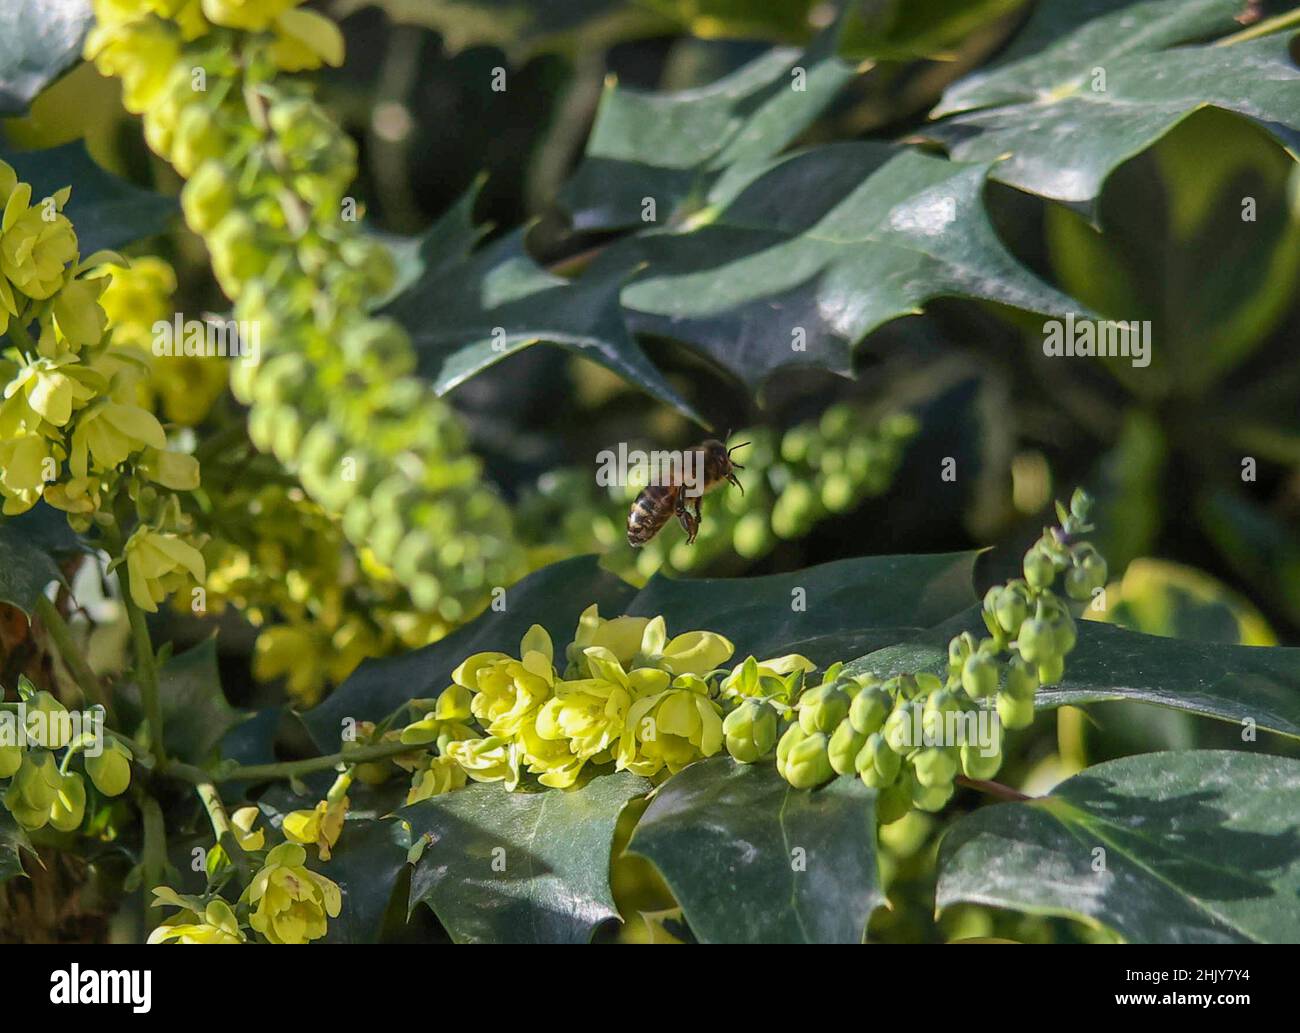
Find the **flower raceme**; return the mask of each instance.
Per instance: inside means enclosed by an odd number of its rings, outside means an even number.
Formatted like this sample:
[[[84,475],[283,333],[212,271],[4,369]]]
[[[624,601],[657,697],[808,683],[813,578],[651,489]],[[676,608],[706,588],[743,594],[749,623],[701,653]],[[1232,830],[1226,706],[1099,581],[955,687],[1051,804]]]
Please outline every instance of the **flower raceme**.
[[[370,312],[392,285],[396,270],[387,250],[361,233],[344,195],[355,174],[355,146],[312,99],[308,85],[278,74],[342,62],[343,38],[334,23],[290,0],[95,0],[96,23],[83,50],[103,73],[121,77],[126,108],[142,115],[147,143],[188,179],[180,198],[187,222],[207,243],[218,283],[234,304],[236,320],[259,325],[268,348],[255,372],[249,364],[231,372],[231,390],[249,409],[249,437],[260,450],[275,456],[363,556],[372,581],[396,582],[413,604],[393,607],[429,621],[412,620],[401,641],[439,637],[484,606],[493,586],[510,584],[526,571],[525,555],[513,538],[511,510],[485,484],[454,411],[413,374],[416,357],[405,329]],[[267,666],[275,670],[282,654],[307,641],[341,651],[352,661],[384,650],[383,638],[363,618],[321,632],[295,620],[291,638],[268,639]],[[348,665],[326,671],[318,662],[311,677],[299,679],[297,695],[308,700]],[[331,391],[326,385],[345,382],[349,391]]]
[[[470,781],[500,781],[513,790],[530,774],[543,786],[567,789],[578,785],[586,767],[605,765],[658,779],[725,749],[737,762],[755,763],[775,754],[778,772],[797,788],[813,788],[839,775],[856,775],[879,792],[882,821],[895,821],[910,809],[939,810],[952,796],[955,778],[991,779],[1002,763],[1002,730],[1022,728],[1032,721],[1036,687],[1060,680],[1075,637],[1072,615],[1050,588],[1062,572],[1071,598],[1080,603],[1105,579],[1105,563],[1090,544],[1081,541],[1091,500],[1079,492],[1025,560],[1035,576],[993,587],[986,597],[982,616],[991,636],[982,640],[965,631],[950,642],[947,678],[930,671],[882,676],[832,663],[813,685],[814,662],[796,653],[763,660],[750,656],[728,668],[735,646],[716,631],[692,631],[670,637],[662,617],[601,617],[595,605],[583,612],[558,670],[552,639],[539,624],[529,628],[516,653],[484,652],[467,657],[452,673],[452,684],[435,700],[417,700],[408,705],[418,718],[386,736],[412,745],[414,753],[397,758],[396,766],[413,772],[408,803],[453,790]]]
[[[130,268],[125,258],[106,251],[81,259],[74,227],[61,212],[71,193],[67,188],[34,203],[30,185],[19,181],[13,168],[0,160],[0,325],[12,343],[0,360],[0,375],[5,381],[0,409],[0,488],[4,515],[18,515],[43,500],[65,512],[74,531],[116,525],[114,498],[126,493],[136,504],[137,529],[127,555],[133,601],[149,610],[185,580],[174,575],[181,569],[200,581],[204,572],[194,544],[186,539],[189,527],[173,497],[150,486],[179,491],[194,490],[200,481],[195,459],[169,450],[165,427],[138,401],[147,366],[115,346],[109,316],[102,302],[116,271]]]

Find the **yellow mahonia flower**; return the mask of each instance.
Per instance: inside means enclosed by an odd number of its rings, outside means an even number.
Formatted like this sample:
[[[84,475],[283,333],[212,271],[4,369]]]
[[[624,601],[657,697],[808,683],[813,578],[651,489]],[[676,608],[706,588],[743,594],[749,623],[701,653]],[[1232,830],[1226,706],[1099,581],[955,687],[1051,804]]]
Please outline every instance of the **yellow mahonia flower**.
[[[722,665],[735,652],[732,643],[722,635],[709,631],[690,631],[667,640],[666,626],[662,617],[656,617],[649,622],[644,631],[636,663],[658,667],[672,674],[705,676]]]
[[[158,532],[142,526],[132,534],[125,547],[125,554],[131,598],[140,608],[149,612],[158,612],[158,603],[190,580],[202,585],[205,575],[204,559],[198,549],[178,535]]]
[[[550,694],[555,678],[552,643],[548,634],[540,625],[533,625],[520,643],[520,661],[501,653],[481,653],[470,657],[453,672],[453,682],[475,691],[470,707],[490,735],[505,738],[516,736]]]
[[[416,771],[412,778],[411,787],[405,801],[408,805],[463,787],[467,782],[467,773],[452,756],[429,756],[426,763]]]
[[[99,301],[112,325],[113,345],[147,354],[148,382],[140,384],[134,397],[141,405],[160,408],[167,421],[192,427],[204,419],[229,383],[229,366],[226,361],[204,356],[177,354],[157,356],[153,354],[154,324],[170,321],[174,314],[173,299],[177,286],[176,274],[171,265],[161,259],[150,256],[132,260],[129,266],[106,264],[98,269],[110,275],[99,278],[107,284]]]
[[[87,36],[83,49],[83,57],[95,62],[96,67],[103,75],[120,77],[123,84],[123,106],[133,114],[143,114],[159,100],[168,84],[168,80],[181,55],[182,36],[173,25],[158,19],[115,19],[98,16],[100,8],[112,5],[97,2],[97,23]]]
[[[76,351],[84,347],[99,344],[108,326],[108,316],[99,301],[105,285],[101,279],[72,279],[58,292],[53,301],[51,311],[51,324],[56,342]]]
[[[170,319],[173,313],[170,300],[177,290],[177,280],[173,266],[160,258],[149,256],[133,259],[128,267],[108,263],[97,270],[109,274],[100,278],[105,285],[99,301],[113,325],[115,342],[134,345],[144,350],[150,350],[152,339],[152,327],[156,322]]]
[[[18,182],[10,188],[4,201],[3,216],[0,220],[0,271],[15,288],[32,299],[41,300],[51,297],[63,284],[69,263],[76,259],[78,251],[77,239],[70,221],[60,212],[70,192],[67,188],[31,206],[32,190],[30,184]],[[0,188],[8,184],[14,172],[7,164],[0,172]]]
[[[286,680],[286,689],[294,700],[307,707],[319,699],[327,679],[325,641],[316,625],[306,623],[286,623],[264,629],[258,636],[254,647],[253,674],[257,680],[265,682],[284,676]]]
[[[285,842],[268,853],[264,866],[253,878],[241,899],[254,907],[249,921],[253,928],[274,944],[299,944],[322,938],[327,932],[327,918],[337,917],[341,908],[341,892],[335,883],[305,867],[306,853],[301,845]]]
[[[247,942],[246,937],[239,925],[236,915],[227,902],[218,898],[207,903],[201,911],[196,911],[197,903],[191,903],[167,887],[158,887],[153,891],[158,903],[177,906],[199,918],[197,922],[182,922],[179,915],[150,932],[147,943],[152,944],[175,942],[181,944],[238,944]]]
[[[673,774],[695,760],[716,754],[723,746],[722,716],[718,704],[709,697],[707,683],[693,675],[682,675],[674,679],[671,688],[655,695],[637,700],[629,710],[617,753],[617,766],[643,776],[653,776],[666,767]]]
[[[581,665],[585,648],[592,646],[598,646],[609,650],[623,667],[630,667],[639,650],[646,627],[650,622],[649,618],[628,616],[606,619],[600,617],[597,604],[592,604],[581,614],[573,641],[566,651],[570,665]]]
[[[341,834],[349,805],[349,799],[345,794],[334,800],[321,800],[313,810],[301,810],[292,812],[284,816],[282,830],[287,839],[294,843],[317,846],[319,861],[329,861],[332,849]]]
[[[263,848],[265,836],[264,829],[253,830],[260,813],[256,806],[247,806],[236,810],[229,816],[235,838],[240,848],[248,852],[259,851]]]
[[[213,24],[231,28],[242,29],[256,32],[268,29],[280,15],[300,4],[303,0],[201,0],[203,14]]]
[[[520,773],[518,750],[513,744],[500,737],[491,737],[455,741],[447,744],[444,753],[451,758],[464,769],[469,778],[479,782],[490,782],[503,781],[508,789],[514,789],[518,784]]]
[[[0,492],[4,497],[3,514],[18,515],[32,508],[47,489],[46,475],[50,470],[52,460],[57,460],[56,445],[41,434],[28,434],[21,437],[0,441]]]
[[[99,401],[82,414],[73,433],[70,462],[75,476],[84,476],[92,462],[95,469],[108,470],[127,460],[132,453],[147,447],[160,450],[166,448],[166,436],[161,425],[153,415],[140,407],[111,401]]]
[[[720,684],[720,695],[725,698],[741,699],[755,697],[761,698],[776,697],[787,700],[793,697],[793,690],[804,674],[816,669],[816,664],[800,654],[789,654],[759,662],[752,656],[735,666]]]
[[[283,71],[293,72],[316,69],[323,63],[333,67],[341,66],[344,59],[344,38],[336,23],[317,12],[295,8],[282,12],[276,19],[274,25],[275,41],[271,48],[271,55],[277,67]]]
[[[74,356],[68,354],[60,359],[40,358],[21,368],[16,376],[6,385],[4,393],[7,399],[21,390],[33,411],[54,426],[63,427],[70,421],[74,408],[80,408],[95,397],[96,391],[84,381],[93,377],[86,368],[77,364]]]
[[[136,466],[137,471],[152,481],[175,491],[190,491],[199,487],[201,479],[199,463],[194,457],[183,453],[148,448],[144,450]]]

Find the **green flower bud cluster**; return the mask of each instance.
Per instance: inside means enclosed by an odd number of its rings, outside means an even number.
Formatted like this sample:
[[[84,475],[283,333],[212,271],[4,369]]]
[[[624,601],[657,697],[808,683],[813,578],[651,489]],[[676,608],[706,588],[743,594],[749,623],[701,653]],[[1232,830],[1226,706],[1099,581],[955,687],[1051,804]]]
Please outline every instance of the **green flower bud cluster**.
[[[355,173],[354,145],[311,98],[307,84],[281,78],[277,72],[341,58],[341,40],[329,20],[293,10],[251,25],[244,17],[215,20],[206,3],[202,15],[185,8],[170,20],[142,6],[120,5],[104,12],[85,49],[103,73],[123,76],[129,109],[143,113],[148,143],[189,178],[181,197],[187,222],[208,244],[216,279],[234,304],[236,321],[259,329],[260,363],[235,362],[231,385],[237,399],[250,406],[249,434],[256,447],[273,454],[357,546],[367,548],[375,566],[404,586],[416,608],[451,627],[484,607],[493,588],[510,584],[525,572],[525,556],[514,539],[510,509],[486,486],[454,411],[414,374],[415,358],[409,338],[399,324],[367,314],[370,306],[391,289],[396,270],[385,248],[362,237],[345,192]]]
[[[103,797],[119,796],[130,786],[132,753],[116,739],[101,740],[92,755],[91,748],[97,744],[91,731],[73,737],[75,726],[66,707],[48,691],[38,691],[26,677],[20,677],[19,694],[25,706],[21,712],[11,703],[0,711],[0,783],[8,779],[8,785],[0,788],[0,802],[22,828],[32,831],[49,826],[61,832],[73,832],[82,825],[87,805],[87,790],[84,776],[71,767],[80,756],[92,784]]]
[[[740,475],[745,492],[720,489],[705,505],[704,519],[693,545],[669,528],[634,553],[626,548],[626,520],[636,487],[597,488],[589,470],[570,469],[551,472],[540,479],[536,491],[521,500],[518,510],[519,534],[535,551],[535,559],[543,563],[563,555],[595,551],[610,554],[608,561],[620,575],[640,582],[662,569],[688,572],[755,559],[771,551],[780,540],[800,538],[827,516],[850,510],[865,498],[883,493],[893,479],[907,442],[918,431],[914,417],[902,412],[879,420],[859,406],[836,402],[819,419],[799,424],[781,433],[762,426],[733,433],[732,440],[751,442],[735,456],[745,469]]]
[[[839,775],[857,774],[867,786],[878,790],[877,809],[881,822],[894,822],[912,810],[937,811],[949,802],[958,776],[984,781],[996,775],[1003,761],[1003,731],[1022,729],[1032,723],[1037,686],[1059,682],[1077,634],[1069,606],[1052,592],[1056,577],[1063,572],[1079,599],[1090,598],[1093,584],[1105,583],[1105,562],[1090,544],[1075,539],[1092,528],[1086,524],[1090,499],[1077,491],[1068,510],[1058,506],[1061,526],[1047,530],[1024,557],[1025,577],[989,589],[982,611],[989,638],[962,632],[949,642],[946,678],[926,671],[888,676],[846,673],[840,663],[828,668],[818,686],[803,687],[804,669],[797,670],[798,683],[784,683],[780,693],[734,691],[728,695],[743,702],[725,719],[724,730],[734,723],[736,744],[728,733],[727,748],[736,760],[749,763],[766,755],[761,739],[750,732],[765,707],[772,719],[788,717],[775,749],[778,772],[795,788],[813,788]]]

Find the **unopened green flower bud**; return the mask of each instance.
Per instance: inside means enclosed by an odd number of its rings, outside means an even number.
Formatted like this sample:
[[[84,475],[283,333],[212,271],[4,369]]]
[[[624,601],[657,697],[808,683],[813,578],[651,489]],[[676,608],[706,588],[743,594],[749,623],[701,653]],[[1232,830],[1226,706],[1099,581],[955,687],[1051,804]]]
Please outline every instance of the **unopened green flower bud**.
[[[86,756],[85,763],[87,773],[100,793],[110,797],[120,795],[129,786],[131,772],[130,768],[131,754],[127,748],[115,740],[110,740],[98,756]]]
[[[727,751],[736,760],[742,763],[754,763],[770,753],[777,741],[778,723],[776,711],[768,704],[755,700],[748,700],[727,715],[723,723],[723,730]]]
[[[883,788],[878,794],[875,803],[877,821],[882,825],[889,825],[905,817],[912,809],[911,793],[909,786],[900,781]]]
[[[926,787],[935,787],[951,783],[957,772],[957,757],[955,749],[939,747],[929,747],[921,750],[911,759],[917,782]]]
[[[995,620],[1008,636],[1015,637],[1021,625],[1030,615],[1028,599],[1023,589],[1015,586],[1008,586],[999,594],[994,612]]]
[[[23,757],[23,750],[21,746],[16,744],[0,745],[0,779],[7,778],[13,775],[21,765]]]
[[[744,558],[751,559],[763,555],[775,545],[775,537],[772,532],[767,514],[759,511],[751,511],[740,517],[732,531],[732,544],[737,553]]]
[[[785,539],[797,538],[807,530],[816,518],[819,507],[819,502],[810,485],[802,481],[792,481],[784,490],[774,503],[771,519],[772,528],[776,535]]]
[[[997,660],[990,652],[977,651],[967,658],[962,668],[962,685],[968,695],[973,699],[979,699],[991,694],[997,690],[999,678],[999,665]]]
[[[1035,710],[1033,699],[1019,699],[1005,692],[998,692],[996,700],[997,712],[1002,725],[1005,729],[1014,730],[1026,728],[1033,722]]]
[[[797,744],[808,736],[796,721],[788,727],[778,741],[776,754],[778,769],[782,768],[790,753]]]
[[[954,790],[954,783],[950,780],[946,782],[930,786],[925,785],[915,778],[911,778],[910,787],[911,801],[916,808],[923,811],[934,813],[942,809],[952,797]]]
[[[890,748],[881,733],[873,733],[867,737],[855,759],[854,766],[865,785],[873,788],[880,789],[893,784],[897,778],[902,762],[902,756]]]
[[[1077,641],[1077,630],[1073,618],[1067,613],[1062,613],[1058,619],[1053,622],[1053,632],[1055,644],[1055,653],[1062,658],[1072,651]]]
[[[197,233],[206,234],[212,231],[233,207],[236,197],[232,173],[216,160],[209,160],[202,163],[186,183],[181,192],[181,204],[187,224]]]
[[[861,689],[853,699],[849,713],[849,718],[855,730],[865,735],[869,735],[879,730],[884,724],[892,708],[892,701],[888,693],[881,688],[873,686]]]
[[[1038,676],[1036,668],[1018,656],[1011,659],[1007,667],[1007,676],[1003,691],[1014,698],[1022,700],[1028,699],[1032,701],[1038,686]]]
[[[1035,546],[1026,553],[1023,563],[1023,571],[1026,582],[1033,588],[1042,589],[1049,587],[1055,578],[1055,567],[1051,558],[1042,548]]]
[[[970,743],[960,746],[960,759],[962,772],[969,778],[983,780],[991,779],[997,774],[1003,759],[1000,747],[986,751],[975,745]]]
[[[1036,669],[1039,682],[1043,685],[1053,685],[1059,683],[1064,676],[1065,670],[1065,662],[1063,657],[1056,655],[1044,660],[1038,664]]]
[[[27,736],[36,744],[50,750],[62,749],[72,739],[72,727],[71,718],[65,706],[47,691],[42,690],[36,693],[27,700]]]
[[[896,708],[885,721],[882,732],[885,741],[894,752],[902,754],[907,752],[917,744],[913,742],[915,737],[914,730],[914,714],[912,705],[901,705]]]
[[[790,751],[784,765],[784,776],[791,785],[800,789],[810,789],[829,781],[835,774],[828,757],[828,737],[824,734],[820,732],[803,737]]]
[[[856,758],[866,741],[867,735],[856,730],[851,720],[845,718],[832,734],[828,747],[828,758],[833,769],[838,775],[851,774],[855,769]]]
[[[1016,644],[1021,657],[1030,664],[1040,664],[1056,656],[1057,651],[1056,636],[1053,627],[1047,620],[1037,617],[1032,617],[1023,622],[1017,636]]]
[[[80,774],[73,772],[63,776],[50,808],[49,815],[50,824],[59,831],[70,832],[76,830],[80,825],[84,816],[86,800],[86,793],[83,779]]]
[[[847,715],[850,707],[850,700],[848,694],[833,685],[829,686],[822,685],[806,691],[797,705],[800,725],[806,733],[832,733]]]

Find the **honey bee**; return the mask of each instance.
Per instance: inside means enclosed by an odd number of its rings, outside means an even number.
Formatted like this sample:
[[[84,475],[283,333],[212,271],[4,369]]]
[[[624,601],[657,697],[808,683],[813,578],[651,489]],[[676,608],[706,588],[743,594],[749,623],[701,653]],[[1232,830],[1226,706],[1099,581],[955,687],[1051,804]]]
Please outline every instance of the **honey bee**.
[[[688,543],[693,543],[698,533],[701,519],[701,497],[724,482],[736,485],[743,494],[744,488],[734,472],[745,468],[731,459],[731,452],[750,443],[743,442],[728,449],[724,443],[715,439],[708,439],[692,450],[695,455],[695,469],[701,472],[702,488],[694,494],[688,494],[688,485],[679,483],[647,485],[632,503],[627,522],[627,538],[631,546],[640,547],[652,540],[674,514],[686,533]]]

